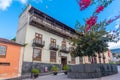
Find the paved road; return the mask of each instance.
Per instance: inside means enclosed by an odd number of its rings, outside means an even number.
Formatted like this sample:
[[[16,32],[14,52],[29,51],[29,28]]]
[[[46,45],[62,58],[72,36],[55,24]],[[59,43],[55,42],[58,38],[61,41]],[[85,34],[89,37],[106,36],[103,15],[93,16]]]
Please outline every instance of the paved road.
[[[120,80],[120,65],[118,71],[119,69],[119,73],[117,74],[104,77],[100,78],[92,79],[71,79],[67,78],[67,76],[62,73],[60,73],[56,76],[55,76],[51,74],[52,75],[41,76],[38,78],[34,80],[119,80]],[[23,79],[26,80],[32,80],[34,79]]]

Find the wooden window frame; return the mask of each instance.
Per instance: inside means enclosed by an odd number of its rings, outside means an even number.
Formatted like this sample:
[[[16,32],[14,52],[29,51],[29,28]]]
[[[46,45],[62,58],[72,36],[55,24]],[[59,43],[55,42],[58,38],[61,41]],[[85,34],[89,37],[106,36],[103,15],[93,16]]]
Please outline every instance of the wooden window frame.
[[[41,39],[42,40],[43,35],[39,33],[35,33],[35,38]]]
[[[56,51],[50,51],[50,57],[50,62],[56,62],[56,58],[57,54],[56,56]],[[53,53],[54,55],[55,56],[51,56]],[[54,58],[53,59],[53,57],[54,57]]]
[[[5,58],[6,56],[7,50],[7,46],[5,45],[0,45],[0,46],[4,46],[6,49],[4,54],[6,55],[4,55],[0,54],[0,58]]]
[[[66,40],[64,38],[62,42],[62,47],[66,47]]]
[[[38,48],[33,48],[33,61],[41,61],[42,55],[42,49]],[[35,50],[40,50],[40,54],[39,52],[40,55],[38,57],[34,58]]]
[[[51,37],[50,42],[51,44],[55,44],[56,46],[56,39],[52,38]]]

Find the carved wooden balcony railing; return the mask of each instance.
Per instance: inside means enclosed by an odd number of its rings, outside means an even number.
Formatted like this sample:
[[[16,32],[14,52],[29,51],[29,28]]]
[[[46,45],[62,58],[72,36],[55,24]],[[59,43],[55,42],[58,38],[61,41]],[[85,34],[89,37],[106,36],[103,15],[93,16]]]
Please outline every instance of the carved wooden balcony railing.
[[[56,52],[59,48],[59,45],[53,44],[51,43],[49,49],[51,50],[55,50]]]
[[[38,38],[34,38],[33,41],[33,46],[36,47],[44,47],[45,45],[45,41],[42,41],[42,40]]]
[[[60,52],[69,53],[70,52],[70,48],[64,47],[65,46],[61,46],[60,51]]]

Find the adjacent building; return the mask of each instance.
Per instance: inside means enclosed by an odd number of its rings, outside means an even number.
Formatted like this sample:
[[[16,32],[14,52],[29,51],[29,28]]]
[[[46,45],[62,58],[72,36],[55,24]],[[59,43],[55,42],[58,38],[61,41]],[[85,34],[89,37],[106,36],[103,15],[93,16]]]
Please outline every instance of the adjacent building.
[[[22,50],[22,45],[19,44],[12,41],[6,39],[0,38],[0,80],[3,80],[4,79],[17,77],[21,75],[21,70],[22,64],[21,66],[22,62],[22,56],[23,50],[22,52],[23,48]]]
[[[51,17],[39,10],[29,5],[20,16],[19,19],[18,30],[17,28],[16,42],[27,46],[24,47],[23,66],[23,68],[22,69],[23,73],[31,72],[30,71],[32,67],[36,67],[40,69],[42,69],[43,72],[45,67],[47,67],[49,71],[51,65],[55,64],[54,65],[62,66],[66,64],[72,65],[77,64],[85,63],[89,63],[88,57],[77,57],[75,58],[70,55],[70,53],[71,49],[75,46],[72,46],[70,41],[68,39],[73,37],[77,37],[77,35],[74,29],[73,29],[57,20]]]

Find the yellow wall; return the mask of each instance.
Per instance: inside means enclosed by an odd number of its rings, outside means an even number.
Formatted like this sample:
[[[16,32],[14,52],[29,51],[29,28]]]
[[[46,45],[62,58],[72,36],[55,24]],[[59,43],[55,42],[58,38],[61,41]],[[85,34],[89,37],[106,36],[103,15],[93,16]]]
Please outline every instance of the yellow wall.
[[[110,56],[108,55],[108,51],[106,52],[104,52],[104,54],[106,58],[105,59],[105,63],[109,63],[109,62],[111,59],[111,53],[110,51]],[[91,64],[90,63],[92,62],[89,62],[88,57],[89,56],[85,56],[84,58],[84,62],[83,63]],[[98,54],[95,55],[97,55],[96,60],[97,58],[97,63],[99,63],[99,61]],[[103,63],[103,57],[101,53],[101,63]]]

